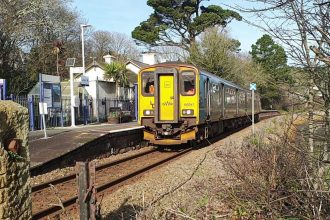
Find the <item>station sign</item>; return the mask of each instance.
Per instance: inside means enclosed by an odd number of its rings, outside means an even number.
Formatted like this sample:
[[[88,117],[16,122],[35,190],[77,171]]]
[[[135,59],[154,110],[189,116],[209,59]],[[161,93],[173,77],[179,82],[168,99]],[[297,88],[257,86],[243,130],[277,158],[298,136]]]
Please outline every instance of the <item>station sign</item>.
[[[57,76],[45,74],[40,74],[41,80],[42,82],[53,83],[60,83],[60,76]]]
[[[89,77],[87,76],[82,75],[81,78],[81,83],[80,81],[81,86],[89,86]]]
[[[72,71],[74,73],[83,73],[84,72],[84,68],[82,67],[70,67],[70,71]]]
[[[250,83],[250,90],[254,91],[258,88],[257,87],[256,83]]]
[[[6,80],[4,79],[0,79],[0,100],[6,100]]]
[[[46,102],[39,102],[39,114],[41,115],[48,114],[48,107]]]

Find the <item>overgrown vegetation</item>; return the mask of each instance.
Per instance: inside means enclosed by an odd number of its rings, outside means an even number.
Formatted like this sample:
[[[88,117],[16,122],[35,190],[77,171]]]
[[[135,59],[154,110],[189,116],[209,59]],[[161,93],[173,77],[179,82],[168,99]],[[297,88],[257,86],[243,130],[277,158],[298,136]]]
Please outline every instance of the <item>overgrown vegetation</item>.
[[[309,152],[308,144],[302,140],[295,142],[291,142],[289,135],[289,128],[284,132],[277,132],[279,127],[266,129],[265,133],[260,133],[256,136],[247,138],[243,145],[239,150],[225,153],[218,152],[219,158],[230,178],[230,181],[224,189],[224,195],[226,195],[226,200],[234,212],[233,213],[236,217],[249,219],[258,217],[262,219],[268,218],[275,219],[287,218],[300,219],[326,219],[330,213],[330,197],[328,179],[328,167],[326,172],[320,172],[317,157]]]
[[[286,121],[277,119],[272,120],[271,126],[266,126],[254,136],[248,136],[242,140],[241,144],[237,142],[230,142],[214,151],[217,162],[211,164],[220,171],[218,176],[202,175],[202,170],[195,172],[194,181],[179,192],[177,198],[168,198],[168,204],[162,204],[162,208],[146,205],[135,214],[135,219],[327,219],[330,214],[329,167],[319,166],[319,154],[311,154],[308,145],[308,141],[303,138],[302,133],[305,129],[304,120],[294,124],[292,118]],[[175,196],[169,193],[168,197]]]

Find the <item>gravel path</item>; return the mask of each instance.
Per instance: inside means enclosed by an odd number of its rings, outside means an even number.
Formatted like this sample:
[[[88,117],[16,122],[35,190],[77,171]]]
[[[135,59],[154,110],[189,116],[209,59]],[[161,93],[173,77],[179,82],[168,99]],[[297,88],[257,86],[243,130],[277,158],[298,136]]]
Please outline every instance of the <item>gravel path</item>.
[[[103,219],[136,219],[136,213],[139,213],[139,218],[148,219],[208,219],[208,214],[212,212],[212,207],[207,207],[207,204],[212,204],[212,200],[216,199],[217,212],[217,216],[220,220],[227,217],[229,208],[225,206],[225,202],[220,201],[206,189],[215,188],[214,178],[225,178],[221,163],[217,157],[216,152],[241,145],[244,138],[251,134],[251,127],[248,127],[217,142],[207,147],[196,150],[185,156],[161,168],[146,174],[143,178],[136,182],[121,188],[114,192],[99,199],[101,203],[101,212]],[[259,122],[255,127],[257,132],[265,130],[273,124],[277,124],[281,117],[276,117]],[[202,213],[202,216],[194,216],[197,209],[199,214]]]

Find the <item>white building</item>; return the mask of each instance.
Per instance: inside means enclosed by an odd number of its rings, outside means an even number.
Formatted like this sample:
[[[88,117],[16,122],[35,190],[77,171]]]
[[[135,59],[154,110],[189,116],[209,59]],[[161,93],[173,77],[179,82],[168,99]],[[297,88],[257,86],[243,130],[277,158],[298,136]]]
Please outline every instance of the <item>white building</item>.
[[[130,60],[126,63],[126,67],[129,71],[128,76],[129,86],[124,88],[119,86],[113,79],[105,79],[104,74],[105,70],[104,65],[94,61],[86,67],[85,74],[89,79],[89,86],[85,86],[85,91],[88,93],[89,105],[92,106],[92,113],[93,117],[97,118],[97,114],[101,118],[106,117],[109,113],[111,107],[119,107],[123,110],[132,110],[132,105],[134,101],[134,84],[137,83],[137,75],[140,69],[156,63],[156,53],[143,53],[142,56],[142,62],[134,60]],[[110,55],[106,55],[103,57],[106,63],[111,63],[116,58]],[[80,76],[78,75],[75,81],[80,83]]]

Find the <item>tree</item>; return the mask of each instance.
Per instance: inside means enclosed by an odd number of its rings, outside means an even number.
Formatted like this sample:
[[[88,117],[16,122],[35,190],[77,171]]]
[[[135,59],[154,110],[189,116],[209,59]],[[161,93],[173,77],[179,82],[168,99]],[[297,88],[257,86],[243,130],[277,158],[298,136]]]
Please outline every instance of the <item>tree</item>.
[[[188,60],[190,62],[201,68],[228,80],[232,81],[241,85],[247,87],[252,80],[259,84],[264,84],[263,78],[264,76],[264,72],[261,67],[255,63],[247,56],[238,53],[239,51],[240,42],[229,37],[227,32],[223,30],[221,31],[217,28],[212,28],[207,30],[206,30],[191,48],[190,51],[190,56]]]
[[[286,70],[287,66],[287,56],[284,49],[280,45],[276,44],[273,40],[270,35],[264,34],[261,38],[257,40],[256,44],[251,45],[252,49],[253,50],[249,53],[251,54],[254,61],[258,63],[262,64],[266,71],[273,72],[269,74],[272,74],[275,78],[277,80],[286,80],[281,73]]]
[[[313,151],[314,145],[313,135],[314,131],[313,118],[313,114],[315,103],[315,94],[314,87],[316,86],[321,94],[322,102],[318,104],[323,105],[320,110],[324,112],[324,124],[326,133],[324,141],[325,145],[325,152],[330,152],[330,117],[330,73],[329,69],[330,65],[329,58],[330,37],[329,21],[330,23],[329,5],[329,1],[323,0],[297,0],[293,1],[271,0],[266,1],[260,0],[255,1],[248,0],[255,3],[263,3],[248,9],[242,9],[246,12],[254,13],[262,23],[250,23],[257,26],[270,35],[282,42],[285,47],[292,62],[297,68],[301,68],[309,79],[308,84],[302,85],[305,89],[306,97],[308,101],[309,129],[309,142],[310,150]]]
[[[154,9],[154,11],[147,20],[140,23],[140,25],[135,28],[132,33],[132,37],[148,44],[155,45],[177,46],[182,48],[188,50],[195,41],[197,36],[204,32],[207,28],[219,25],[225,27],[232,19],[241,20],[242,18],[238,13],[231,10],[224,9],[220,6],[214,5],[205,6],[201,4],[204,0],[178,0],[174,1],[170,0],[148,0],[147,4]]]
[[[164,62],[167,61],[179,61],[186,62],[189,56],[189,52],[179,47],[173,46],[156,46],[158,47],[154,47],[151,49],[161,56]]]
[[[119,85],[123,87],[128,85],[128,79],[127,75],[128,71],[125,64],[117,61],[115,61],[113,62],[105,65],[105,70],[104,75],[105,79],[109,80],[113,79],[117,84],[117,81]]]
[[[126,35],[121,33],[112,32],[104,31],[97,31],[92,34],[91,40],[92,52],[97,60],[101,62],[104,55],[109,54],[113,55],[122,62],[124,62],[128,59],[138,59],[139,50],[132,39]]]
[[[284,49],[280,45],[276,44],[273,40],[270,35],[265,34],[261,38],[257,40],[256,44],[252,44],[252,51],[249,53],[252,55],[252,59],[263,67],[265,71],[265,75],[268,75],[267,79],[269,83],[265,86],[259,86],[260,89],[262,106],[266,108],[272,108],[273,105],[277,105],[281,103],[284,91],[281,89],[280,85],[284,83],[292,83],[292,78],[290,74],[290,70],[287,64],[287,57]]]
[[[105,67],[104,78],[108,80],[112,80],[115,82],[116,86],[116,93],[118,97],[119,95],[119,90],[118,92],[119,87],[125,87],[129,85],[128,76],[128,72],[130,71],[126,69],[126,67],[125,63],[119,61],[115,61],[109,64],[105,64]]]
[[[111,33],[107,31],[96,31],[94,32],[93,32],[91,37],[92,51],[93,54],[97,60],[102,61],[104,55],[108,54],[110,50],[111,40]]]
[[[253,13],[261,23],[252,22],[273,37],[280,41],[285,46],[287,53],[295,68],[301,72],[308,79],[306,83],[298,85],[302,95],[307,102],[308,126],[307,133],[302,135],[308,137],[309,152],[302,149],[302,154],[306,155],[311,162],[304,167],[311,166],[313,170],[306,168],[305,184],[310,186],[310,191],[306,191],[306,193],[316,192],[315,197],[319,204],[311,204],[305,209],[310,209],[312,214],[310,218],[316,219],[320,219],[328,210],[324,208],[323,192],[329,190],[329,185],[327,176],[329,171],[330,143],[330,67],[329,59],[330,37],[330,31],[329,27],[330,17],[329,9],[330,3],[328,0],[291,0],[284,1],[280,0],[251,0],[250,2],[258,3],[255,7],[250,4],[251,8],[245,9],[243,11]],[[315,127],[317,127],[324,132],[320,135],[314,135]],[[315,118],[314,115],[316,109],[318,116],[318,123],[314,123]],[[292,90],[298,90],[296,85]],[[321,96],[316,96],[317,93],[321,93]],[[314,91],[316,87],[319,91]],[[314,142],[315,138],[318,141]]]
[[[215,74],[228,80],[234,81],[238,83],[241,81],[237,75],[232,75],[232,67],[229,65],[232,60],[235,59],[235,53],[239,50],[240,42],[236,40],[229,38],[226,32],[220,32],[218,28],[207,29],[203,35],[202,33],[201,39],[192,46],[190,50],[190,56],[189,61],[194,64]]]
[[[19,94],[20,93],[27,93],[37,80],[37,73],[56,74],[57,58],[59,54],[59,63],[63,64],[67,54],[77,58],[77,47],[68,47],[57,54],[52,53],[54,52],[53,41],[60,40],[65,46],[70,43],[79,41],[79,14],[70,8],[69,4],[70,0],[33,0],[29,1],[23,0],[14,1],[2,0],[0,2],[0,65],[0,78],[4,78],[8,79],[9,85],[9,93]]]

